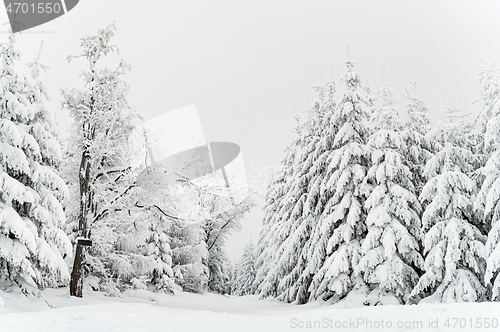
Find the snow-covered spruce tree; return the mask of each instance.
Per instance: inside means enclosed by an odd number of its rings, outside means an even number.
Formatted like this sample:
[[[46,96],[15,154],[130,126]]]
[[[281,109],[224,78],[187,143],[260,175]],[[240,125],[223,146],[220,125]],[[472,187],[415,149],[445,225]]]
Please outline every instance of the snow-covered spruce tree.
[[[481,175],[484,180],[481,187],[474,205],[475,210],[481,219],[483,228],[488,231],[488,236],[486,246],[487,267],[485,277],[485,284],[492,286],[492,295],[491,300],[497,301],[500,300],[500,209],[500,150],[497,146],[495,151],[491,154],[485,166],[477,170],[476,173]],[[488,126],[491,130],[496,126],[495,130],[500,130],[500,121],[495,117],[488,122]],[[487,140],[486,149],[490,149],[490,145],[494,140]],[[495,145],[499,144],[495,141]]]
[[[273,262],[279,258],[278,249],[286,238],[287,234],[283,229],[286,223],[286,219],[281,216],[289,214],[288,210],[291,209],[292,202],[285,202],[284,198],[291,189],[293,182],[294,171],[293,166],[296,155],[301,146],[300,127],[297,120],[297,125],[294,129],[297,136],[294,139],[285,149],[283,158],[266,191],[265,203],[263,208],[264,212],[263,229],[261,230],[257,248],[257,257],[256,264],[257,270],[255,285],[262,298],[277,296],[277,285],[280,280],[276,277],[269,278],[270,271],[273,267]]]
[[[264,224],[271,229],[270,233],[263,231],[259,247],[263,242],[270,243],[264,250],[265,258],[260,253],[257,264],[259,270],[256,279],[256,285],[261,297],[272,296],[287,302],[305,303],[309,297],[308,286],[311,280],[311,274],[305,270],[309,260],[312,241],[311,233],[317,220],[312,216],[322,199],[319,190],[322,168],[315,165],[324,153],[331,145],[333,140],[332,135],[325,139],[331,129],[330,119],[334,105],[333,94],[335,90],[333,82],[329,82],[325,86],[317,87],[319,94],[319,99],[308,113],[308,117],[305,122],[297,126],[296,131],[298,136],[288,153],[294,152],[284,162],[288,173],[284,188],[274,191],[273,185],[281,186],[281,182],[273,182],[270,188],[272,194],[265,199],[272,199],[273,209],[266,208],[266,219]],[[282,195],[277,197],[271,197],[275,194]],[[259,264],[263,261],[263,267]]]
[[[175,281],[173,267],[174,262],[173,258],[175,249],[175,261],[179,266],[181,261],[185,262],[189,261],[183,257],[182,259],[178,248],[182,247],[183,242],[179,238],[186,233],[181,231],[182,221],[160,213],[154,213],[150,215],[151,224],[150,237],[148,244],[148,248],[147,253],[153,256],[155,264],[148,279],[158,290],[166,293],[173,294],[182,290],[182,283],[176,285]],[[194,231],[190,227],[187,231]],[[179,273],[177,275],[179,279]]]
[[[207,288],[210,292],[221,294],[231,294],[232,270],[230,262],[223,247],[216,245],[210,249],[206,264],[208,265],[209,275],[208,281]]]
[[[317,88],[319,96],[317,111],[313,110],[312,116],[318,119],[312,124],[316,130],[316,136],[319,136],[319,141],[309,141],[309,145],[315,145],[315,149],[309,148],[313,151],[312,166],[308,170],[308,174],[311,179],[308,188],[308,192],[303,211],[303,215],[307,218],[308,226],[306,229],[309,235],[300,255],[300,262],[302,267],[296,272],[301,272],[295,284],[294,291],[296,290],[297,296],[296,300],[298,304],[308,302],[310,295],[309,287],[312,281],[313,276],[317,273],[325,259],[325,249],[327,240],[323,231],[318,225],[321,216],[330,197],[331,193],[322,185],[325,181],[327,165],[326,164],[335,140],[335,136],[340,128],[338,123],[332,120],[336,107],[337,103],[334,96],[335,90],[335,86],[333,82],[328,82],[325,86]]]
[[[232,294],[239,296],[254,294],[255,290],[254,284],[256,272],[255,267],[255,249],[252,241],[248,241],[245,245],[243,253],[237,265],[236,271],[236,275],[232,287]]]
[[[486,244],[485,254],[487,259],[487,266],[484,280],[491,290],[491,300],[496,301],[500,301],[500,224],[499,222],[500,216],[500,137],[499,133],[500,127],[500,81],[496,73],[496,68],[486,60],[483,60],[483,65],[479,67],[480,71],[480,77],[481,89],[476,101],[481,103],[482,109],[476,120],[477,125],[479,126],[484,134],[482,149],[484,155],[488,158],[484,166],[475,171],[475,175],[480,186],[480,190],[474,203],[474,208],[482,222],[483,231],[487,232],[488,236]]]
[[[115,69],[100,69],[96,66],[103,56],[116,50],[116,46],[109,44],[116,27],[111,23],[106,29],[99,29],[97,35],[81,37],[82,56],[89,61],[89,70],[83,73],[85,84],[84,90],[63,90],[63,108],[69,111],[74,119],[78,140],[73,148],[77,157],[79,198],[78,200],[77,237],[92,238],[92,227],[101,222],[112,222],[112,212],[126,208],[121,201],[134,186],[128,159],[128,139],[134,127],[133,122],[136,117],[135,112],[129,107],[126,98],[130,87],[120,78],[131,68],[123,59]],[[70,285],[70,295],[82,297],[83,278],[86,262],[84,249],[77,244]],[[70,56],[68,61],[74,58]]]
[[[202,221],[196,218],[196,210],[199,193],[188,186],[181,184],[177,186],[168,186],[162,189],[151,191],[144,188],[138,201],[133,205],[149,212],[150,237],[147,241],[147,255],[151,255],[155,261],[151,272],[142,276],[145,281],[149,281],[158,290],[172,294],[182,291],[193,292],[201,292],[205,289],[207,281],[207,271],[202,261],[208,256],[203,237]]]
[[[200,240],[202,236],[202,232],[197,223],[187,223],[182,220],[178,220],[172,226],[168,234],[170,239],[170,244],[172,255],[172,268],[174,275],[174,280],[177,285],[181,286],[183,291],[198,293],[204,291],[207,281],[206,269],[203,264],[203,258],[206,257],[206,250]]]
[[[381,107],[375,109],[371,117],[371,124],[375,131],[368,140],[368,145],[371,149],[372,165],[368,172],[366,182],[374,187],[365,204],[367,212],[366,224],[368,231],[366,237],[362,242],[362,253],[358,264],[355,268],[355,274],[362,275],[371,292],[365,303],[373,305],[388,303],[406,303],[407,299],[417,282],[423,267],[423,259],[420,253],[420,244],[422,239],[419,214],[421,209],[412,181],[413,177],[408,166],[407,155],[407,149],[403,136],[400,131],[401,125],[395,106],[396,102],[391,88],[384,86],[376,91]]]
[[[71,243],[63,231],[65,220],[65,214],[60,202],[67,196],[68,190],[64,182],[58,174],[57,168],[61,159],[61,148],[55,137],[55,125],[47,109],[43,103],[43,95],[47,96],[45,87],[38,77],[38,63],[35,63],[32,79],[23,74],[18,65],[20,55],[15,46],[15,35],[11,34],[6,42],[0,45],[1,70],[0,75],[0,232],[0,279],[14,281],[26,291],[26,282],[39,288],[63,285],[69,281],[69,273],[64,258],[71,253]]]
[[[475,172],[480,168],[485,165],[487,159],[486,156],[479,147],[484,143],[484,135],[479,132],[475,124],[476,121],[467,117],[471,114],[464,114],[461,109],[451,109],[442,110],[443,117],[437,120],[437,126],[433,127],[426,135],[426,139],[432,143],[434,151],[439,151],[445,143],[449,143],[455,146],[468,150],[473,154],[474,158],[469,161],[471,169],[468,175],[475,181],[476,187],[480,187],[484,178],[480,172]],[[487,231],[480,219],[474,219],[481,231],[486,235]]]
[[[237,260],[234,264],[231,260],[232,273],[231,271],[231,289],[230,294],[235,294],[236,290],[236,279],[238,275],[238,262]]]
[[[479,127],[482,133],[481,151],[487,159],[483,166],[474,173],[481,188],[476,201],[474,205],[477,212],[482,216],[485,225],[486,231],[489,231],[498,218],[494,216],[498,200],[494,193],[496,189],[493,185],[500,174],[498,148],[500,141],[500,137],[498,133],[500,118],[500,80],[493,65],[485,59],[482,59],[483,64],[477,68],[480,72],[480,77],[481,89],[475,101],[481,104],[482,109],[476,119],[476,126]],[[486,212],[486,202],[489,196],[490,203]]]
[[[406,107],[408,114],[403,123],[403,129],[402,133],[407,149],[407,154],[408,166],[413,177],[413,184],[415,188],[415,193],[418,198],[423,187],[427,181],[424,176],[425,165],[435,152],[439,150],[440,146],[426,137],[432,127],[429,116],[429,110],[426,104],[416,93],[416,84],[413,82],[413,94],[408,91],[405,96],[408,101]]]
[[[455,136],[462,133],[453,126],[449,125],[440,129],[445,133],[430,139],[442,139],[443,148],[427,162],[424,174],[430,179],[424,187],[420,197],[421,202],[425,207],[422,219],[423,230],[425,234],[424,245],[425,260],[424,267],[425,272],[421,277],[411,295],[414,300],[429,296],[443,302],[474,302],[483,300],[486,290],[482,283],[482,277],[485,271],[484,248],[485,237],[476,226],[475,216],[472,208],[476,187],[474,182],[468,175],[472,171],[475,157],[470,150],[456,146],[451,143],[456,140]]]
[[[500,114],[500,80],[497,74],[498,68],[494,68],[494,63],[489,62],[486,58],[481,59],[482,65],[478,66],[476,69],[479,73],[481,88],[478,95],[474,101],[475,103],[479,103],[481,107],[481,111],[476,118],[476,126],[483,135],[485,140],[487,136],[491,138],[492,136],[499,135],[489,126],[494,126],[493,122],[489,125],[490,120]],[[491,154],[493,148],[490,144],[486,144],[483,140],[479,145],[479,152],[486,154]]]
[[[290,235],[285,239],[278,250],[279,256],[279,261],[275,261],[272,266],[271,275],[278,277],[278,299],[288,302],[293,302],[300,304],[307,303],[310,294],[308,290],[312,275],[308,267],[312,254],[311,249],[314,244],[313,231],[319,218],[315,218],[318,214],[326,197],[322,197],[320,193],[320,185],[323,180],[324,173],[321,165],[326,157],[325,153],[333,143],[333,136],[330,132],[338,130],[335,123],[332,127],[330,120],[335,106],[334,96],[335,88],[334,82],[328,82],[325,86],[316,87],[319,97],[313,108],[309,111],[307,120],[303,124],[301,130],[301,136],[304,147],[297,152],[294,162],[294,182],[291,190],[284,197],[284,202],[294,202],[290,216],[284,224]]]
[[[273,238],[275,236],[280,225],[278,222],[273,223],[276,219],[276,213],[281,203],[281,199],[285,192],[287,175],[292,170],[288,167],[293,155],[290,151],[291,146],[285,147],[285,155],[281,161],[275,172],[272,176],[266,190],[266,194],[263,209],[264,212],[263,227],[260,232],[256,248],[256,277],[254,283],[254,287],[260,291],[260,287],[268,273],[270,268],[270,262],[274,259],[274,255],[276,247]]]
[[[323,190],[322,195],[326,195],[329,199],[325,204],[317,226],[324,237],[314,250],[324,251],[325,259],[318,271],[314,276],[309,287],[310,299],[330,299],[334,301],[344,298],[354,289],[358,289],[365,284],[361,278],[355,274],[354,270],[358,264],[361,254],[361,243],[366,235],[366,211],[364,207],[368,188],[363,184],[370,162],[370,152],[366,145],[369,134],[367,123],[367,102],[361,88],[361,83],[359,75],[353,71],[354,62],[348,60],[346,64],[348,71],[342,80],[347,85],[347,90],[336,106],[336,110],[330,122],[337,124],[340,128],[336,134],[329,156],[325,159],[325,169],[326,175],[320,186]]]
[[[470,148],[477,156],[477,164],[474,170],[473,178],[480,189],[474,204],[474,208],[479,217],[479,227],[484,234],[488,233],[495,223],[496,218],[493,218],[493,213],[492,207],[496,205],[495,200],[489,193],[493,193],[495,189],[492,185],[500,174],[497,158],[499,158],[497,145],[500,139],[498,132],[498,121],[500,121],[500,80],[497,74],[498,68],[495,68],[493,63],[484,58],[481,65],[476,68],[479,73],[481,89],[473,103],[480,103],[481,110],[474,121],[468,121],[465,127],[467,144]],[[487,257],[493,249],[491,241],[487,246]],[[488,208],[486,206],[486,202],[488,195],[490,200]],[[489,280],[485,282],[489,284]]]
[[[268,274],[279,247],[284,240],[284,236],[279,234],[285,222],[281,217],[280,213],[286,213],[286,210],[284,197],[289,191],[293,184],[294,173],[298,168],[293,166],[298,153],[302,149],[303,141],[303,136],[306,136],[307,130],[306,126],[313,124],[318,128],[330,123],[325,107],[328,99],[334,106],[333,96],[335,89],[333,82],[329,82],[324,86],[313,87],[318,91],[319,100],[315,102],[308,114],[308,120],[304,123],[300,123],[300,117],[296,116],[297,123],[294,129],[295,138],[284,150],[284,155],[271,179],[266,191],[264,208],[265,214],[263,222],[263,227],[256,248],[256,270],[257,272],[254,287],[259,289],[259,293],[264,288],[268,289],[263,297],[276,295],[275,288],[279,280],[275,279],[270,283],[269,280],[264,285],[263,280]],[[329,147],[327,140],[321,139],[321,146]],[[311,144],[317,143],[315,134],[310,141]],[[316,193],[316,199],[320,199],[319,193]],[[321,117],[316,120],[313,119],[319,116]],[[320,116],[321,112],[325,116]]]

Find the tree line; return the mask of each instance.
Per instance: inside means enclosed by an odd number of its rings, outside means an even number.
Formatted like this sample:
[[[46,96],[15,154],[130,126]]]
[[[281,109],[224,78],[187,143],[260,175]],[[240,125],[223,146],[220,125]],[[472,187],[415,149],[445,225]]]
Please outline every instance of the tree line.
[[[320,299],[334,303],[342,300],[357,301],[365,305],[417,303],[421,301],[462,302],[495,301],[499,299],[500,281],[500,237],[498,220],[500,216],[500,144],[500,84],[494,66],[486,60],[478,68],[481,89],[476,100],[482,111],[474,118],[466,117],[461,110],[444,110],[444,116],[433,123],[429,117],[429,108],[417,93],[414,84],[406,93],[406,117],[400,117],[391,87],[383,86],[373,92],[354,70],[355,62],[349,59],[345,63],[347,71],[340,81],[346,90],[337,98],[335,82],[316,87],[318,97],[303,121],[297,121],[294,140],[286,148],[279,168],[268,187],[265,200],[263,228],[255,252],[255,275],[250,292],[265,298],[275,298],[287,302],[301,304]]]

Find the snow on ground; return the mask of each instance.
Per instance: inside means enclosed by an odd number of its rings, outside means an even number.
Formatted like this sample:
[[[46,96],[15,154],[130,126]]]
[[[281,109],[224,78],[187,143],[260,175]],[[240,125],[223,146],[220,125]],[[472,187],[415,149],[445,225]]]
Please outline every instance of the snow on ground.
[[[500,303],[460,304],[421,304],[417,306],[387,306],[346,308],[316,302],[301,306],[268,300],[258,300],[257,296],[234,297],[211,294],[195,294],[185,293],[174,296],[152,293],[144,290],[127,292],[120,298],[111,298],[99,293],[86,290],[83,299],[70,298],[66,289],[45,289],[44,294],[54,308],[49,308],[42,299],[31,297],[27,298],[16,292],[0,291],[0,332],[45,331],[49,332],[68,331],[115,331],[119,332],[132,331],[150,332],[171,331],[218,331],[295,331],[300,330],[377,331],[457,331],[498,330],[500,317]],[[490,328],[484,328],[489,322]],[[480,322],[483,328],[478,328]]]

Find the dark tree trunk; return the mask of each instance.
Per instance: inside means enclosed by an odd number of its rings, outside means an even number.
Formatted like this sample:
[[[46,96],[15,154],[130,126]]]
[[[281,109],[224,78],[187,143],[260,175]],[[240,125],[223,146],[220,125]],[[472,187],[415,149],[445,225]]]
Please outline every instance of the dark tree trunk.
[[[76,250],[72,273],[71,272],[70,291],[70,295],[82,298],[83,294],[83,247],[77,244]]]
[[[81,237],[90,238],[90,228],[91,224],[88,221],[89,219],[91,223],[94,215],[94,207],[90,175],[91,175],[90,168],[91,170],[90,154],[85,147],[82,156],[79,171],[80,199],[79,225],[78,236]],[[70,296],[83,297],[83,282],[84,252],[84,248],[80,245],[77,244],[70,283]],[[91,128],[90,123],[83,123],[83,130],[86,139],[93,139],[95,129]]]

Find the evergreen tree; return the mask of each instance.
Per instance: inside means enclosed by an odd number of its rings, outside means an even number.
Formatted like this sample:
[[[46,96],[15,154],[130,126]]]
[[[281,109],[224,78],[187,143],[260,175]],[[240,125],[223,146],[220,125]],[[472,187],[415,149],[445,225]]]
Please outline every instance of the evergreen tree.
[[[479,94],[475,101],[481,103],[482,109],[476,119],[476,124],[481,130],[483,139],[480,143],[481,149],[487,160],[475,173],[480,189],[477,199],[474,204],[475,209],[479,215],[483,218],[486,231],[489,231],[498,218],[494,215],[495,208],[498,202],[494,193],[496,189],[493,185],[500,174],[500,169],[498,166],[498,148],[500,141],[500,137],[498,133],[500,118],[500,82],[496,72],[496,68],[484,58],[483,65],[479,66],[481,89]],[[485,206],[488,199],[489,201],[489,207]]]
[[[492,289],[491,300],[498,301],[500,298],[500,279],[499,275],[500,269],[500,244],[500,224],[498,221],[500,218],[500,197],[499,193],[500,173],[500,137],[498,133],[500,126],[500,82],[493,65],[484,58],[482,66],[478,67],[480,71],[480,77],[481,89],[476,101],[481,103],[482,109],[475,122],[480,128],[484,134],[482,144],[484,155],[488,158],[486,163],[474,173],[480,186],[480,189],[474,204],[475,211],[482,220],[482,230],[488,234],[486,245],[486,251],[487,265],[484,282]]]
[[[291,225],[290,216],[295,204],[292,196],[292,191],[297,188],[295,181],[297,169],[295,161],[303,143],[303,137],[300,135],[302,127],[298,124],[295,128],[297,136],[285,150],[285,156],[282,161],[279,169],[269,186],[265,201],[264,210],[265,214],[259,247],[259,257],[257,261],[259,268],[259,272],[256,277],[256,285],[262,298],[279,296],[278,285],[286,271],[281,271],[282,266],[275,266],[282,258],[283,244],[290,235],[291,229]]]
[[[413,85],[413,95],[408,90],[405,97],[409,100],[406,106],[408,114],[403,123],[403,129],[402,133],[407,149],[407,154],[408,166],[413,176],[413,184],[415,188],[415,195],[419,196],[423,187],[427,181],[424,175],[425,164],[440,147],[426,137],[432,127],[429,117],[429,109],[423,100],[417,96],[415,82]]]
[[[480,145],[480,152],[487,154],[491,153],[492,146],[485,143],[488,137],[490,138],[495,135],[494,127],[493,123],[489,124],[490,120],[498,115],[500,110],[500,81],[496,72],[499,69],[494,67],[494,63],[491,63],[485,58],[481,60],[482,64],[475,69],[479,72],[481,88],[477,97],[474,102],[480,104],[481,110],[476,119],[476,125],[484,136],[484,140]]]
[[[255,288],[260,292],[264,286],[264,280],[268,274],[271,267],[270,263],[274,258],[276,250],[276,244],[277,240],[274,240],[281,224],[276,218],[277,212],[281,203],[281,199],[284,194],[287,187],[286,181],[287,177],[287,173],[292,172],[288,166],[293,155],[290,151],[291,146],[285,147],[285,157],[282,159],[267,188],[263,210],[264,212],[263,227],[260,233],[258,243],[256,249],[256,269]],[[268,292],[275,294],[275,286],[266,285]]]
[[[232,268],[231,277],[231,291],[230,293],[231,295],[236,294],[237,290],[237,285],[236,280],[239,274],[238,266],[238,262],[234,263],[231,263]],[[254,282],[255,284],[255,279]]]
[[[174,275],[174,279],[176,284],[181,286],[183,291],[198,293],[202,292],[205,288],[207,280],[206,272],[203,263],[203,259],[207,254],[203,243],[200,242],[201,232],[198,223],[188,223],[179,220],[169,233],[170,241],[170,245],[172,252],[172,267]]]
[[[72,253],[70,241],[64,233],[65,215],[61,202],[68,194],[68,189],[56,170],[62,158],[60,146],[55,135],[55,125],[47,109],[43,103],[43,96],[47,94],[43,84],[38,77],[39,72],[38,63],[35,64],[32,79],[23,74],[18,65],[20,54],[15,47],[15,37],[12,33],[7,41],[0,46],[1,69],[0,76],[0,252],[0,279],[10,279],[25,288],[27,282],[40,288],[47,287],[54,287],[66,284],[70,278],[64,258]]]
[[[500,298],[500,253],[500,222],[499,224],[500,216],[500,149],[497,148],[498,140],[496,139],[488,139],[485,147],[487,150],[494,149],[485,166],[476,171],[476,175],[483,179],[481,188],[474,203],[475,210],[482,220],[481,226],[488,235],[486,246],[487,267],[485,277],[485,284],[492,286],[492,300],[498,301]],[[492,130],[496,126],[495,130],[500,130],[498,118],[500,115],[491,119],[488,123],[488,127]],[[491,148],[492,144],[495,148]]]
[[[485,270],[484,251],[484,245],[485,237],[475,225],[475,216],[472,209],[473,200],[476,190],[475,184],[468,175],[473,170],[474,156],[470,150],[452,144],[461,133],[457,126],[449,125],[441,128],[442,134],[433,138],[436,140],[441,139],[442,149],[426,163],[425,175],[430,179],[423,189],[420,200],[426,207],[422,219],[422,224],[425,236],[424,244],[425,262],[424,266],[425,272],[412,292],[416,299],[431,295],[443,302],[473,302],[482,300],[486,291],[481,280]]]
[[[349,60],[346,64],[348,71],[342,81],[347,85],[347,91],[337,104],[335,112],[330,122],[335,123],[339,129],[335,136],[329,156],[325,160],[325,176],[320,186],[323,190],[322,195],[328,198],[317,226],[323,235],[323,240],[316,243],[318,247],[313,250],[324,252],[325,259],[317,273],[315,273],[309,288],[311,299],[321,298],[325,299],[332,298],[336,300],[343,298],[353,290],[365,285],[360,277],[355,275],[354,270],[358,264],[361,254],[361,243],[366,235],[366,213],[364,205],[369,188],[363,185],[363,181],[366,175],[370,162],[369,158],[370,152],[366,145],[369,134],[367,123],[367,102],[361,89],[360,77],[352,70],[355,63]]]
[[[366,303],[375,304],[394,301],[388,297],[396,297],[396,303],[405,303],[408,297],[418,280],[419,274],[423,267],[423,259],[420,253],[421,233],[419,216],[421,208],[415,193],[415,189],[412,182],[413,178],[406,159],[407,151],[403,136],[400,132],[401,127],[395,105],[392,89],[384,86],[377,91],[381,105],[372,115],[371,122],[376,132],[369,137],[368,145],[371,149],[372,157],[372,165],[368,172],[366,180],[373,188],[365,204],[368,214],[366,220],[368,233],[362,243],[362,254],[358,265],[355,269],[355,273],[361,274],[372,290]]]
[[[488,234],[485,252],[487,260],[487,266],[484,278],[485,284],[492,287],[491,300],[496,301],[500,300],[500,221],[500,193],[500,150],[496,150],[491,156],[484,167],[477,171],[483,173],[485,179],[476,200],[474,204],[475,209],[483,221],[484,228],[488,230]]]
[[[253,294],[255,290],[254,283],[256,274],[255,263],[255,251],[253,243],[250,241],[245,244],[245,247],[243,253],[238,263],[236,271],[237,271],[236,275],[232,289],[232,294],[240,296]]]
[[[310,273],[306,271],[309,260],[312,241],[311,233],[317,220],[312,215],[321,203],[322,198],[319,191],[320,179],[322,170],[320,166],[316,166],[324,151],[328,149],[332,141],[324,138],[330,128],[330,120],[334,89],[333,81],[324,86],[316,88],[319,93],[319,99],[308,113],[308,119],[296,127],[297,138],[288,150],[282,165],[282,169],[270,186],[271,192],[265,199],[271,204],[266,206],[265,229],[270,229],[262,232],[263,236],[260,243],[268,243],[263,252],[268,256],[259,255],[257,262],[259,269],[256,279],[256,285],[262,297],[277,296],[281,300],[289,302],[305,303],[309,297],[308,286],[311,280]],[[264,266],[259,265],[263,260]]]
[[[207,287],[209,291],[221,294],[231,294],[232,271],[229,260],[224,249],[218,246],[214,246],[209,252],[208,259],[208,263],[209,276],[208,283]]]
[[[301,253],[302,263],[305,267],[302,271],[297,283],[297,303],[304,303],[309,300],[311,293],[309,288],[311,284],[313,277],[319,270],[325,259],[326,253],[327,232],[318,227],[321,216],[332,193],[324,186],[326,176],[327,162],[334,144],[335,136],[340,128],[338,123],[333,120],[337,104],[334,98],[335,86],[333,82],[329,82],[325,86],[318,90],[319,94],[318,113],[319,117],[318,121],[314,124],[314,128],[318,128],[317,135],[321,138],[316,142],[311,142],[315,144],[313,165],[308,170],[310,176],[315,180],[310,183],[308,190],[308,195],[305,203],[304,214],[307,218],[310,235]]]
[[[174,249],[183,241],[177,241],[181,234],[186,233],[179,230],[183,224],[182,221],[160,213],[152,213],[150,216],[151,223],[150,236],[147,253],[152,255],[155,261],[155,265],[152,270],[148,280],[159,290],[166,293],[173,294],[182,290],[182,283],[177,284],[174,276]],[[191,227],[187,231],[193,231]],[[178,249],[175,253],[178,254]],[[183,261],[186,262],[185,258]]]

